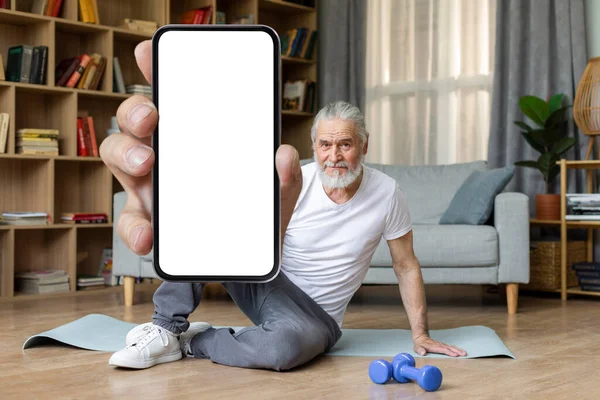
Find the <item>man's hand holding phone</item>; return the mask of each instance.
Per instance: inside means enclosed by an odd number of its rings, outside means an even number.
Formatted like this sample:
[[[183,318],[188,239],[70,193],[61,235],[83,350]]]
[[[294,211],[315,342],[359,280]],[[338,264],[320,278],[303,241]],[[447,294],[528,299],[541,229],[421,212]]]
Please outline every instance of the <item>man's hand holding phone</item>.
[[[152,136],[158,122],[158,111],[150,99],[142,95],[134,95],[122,102],[117,111],[117,119],[121,133],[112,134],[102,142],[99,151],[102,159],[124,188],[127,194],[127,202],[121,214],[117,227],[121,240],[134,252],[139,255],[149,254],[153,244],[153,237],[151,223],[152,201],[152,179],[151,172],[154,164],[155,156],[151,144]],[[137,64],[147,81],[151,83],[151,40],[146,40],[138,45],[135,50],[135,56]]]

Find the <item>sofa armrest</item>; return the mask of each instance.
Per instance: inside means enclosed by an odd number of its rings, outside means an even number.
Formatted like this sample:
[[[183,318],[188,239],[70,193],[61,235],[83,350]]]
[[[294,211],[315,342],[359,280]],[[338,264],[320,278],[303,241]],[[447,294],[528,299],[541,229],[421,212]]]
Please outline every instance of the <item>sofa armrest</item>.
[[[510,192],[505,192],[497,195],[495,199],[494,210],[494,225],[498,233],[499,251],[498,283],[528,283],[530,278],[530,262],[529,201],[528,196],[522,193]]]

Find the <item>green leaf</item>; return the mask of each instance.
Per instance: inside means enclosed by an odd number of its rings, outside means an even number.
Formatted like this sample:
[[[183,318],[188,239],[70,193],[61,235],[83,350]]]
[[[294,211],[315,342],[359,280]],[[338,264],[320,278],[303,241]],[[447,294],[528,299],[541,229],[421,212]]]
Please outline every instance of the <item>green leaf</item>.
[[[568,106],[562,107],[558,109],[551,113],[545,123],[545,127],[547,128],[551,128],[564,122],[567,120],[567,110],[572,106]]]
[[[557,154],[550,152],[548,152],[541,155],[538,160],[538,165],[540,170],[547,179],[550,171],[553,166],[556,166],[556,162],[559,158]]]
[[[537,142],[531,134],[526,132],[522,132],[522,134],[530,145],[532,147],[536,150],[541,153],[543,153],[547,150],[545,150],[543,142]]]
[[[538,129],[536,130],[532,130],[532,131],[528,133],[532,138],[533,141],[544,147],[549,146],[553,143],[549,141],[552,138],[550,138],[548,134],[549,131],[546,129]],[[547,151],[545,150],[545,148],[543,152]]]
[[[533,121],[540,126],[543,127],[546,120],[550,114],[549,106],[546,102],[538,97],[534,96],[524,96],[520,98],[519,104],[522,112]]]
[[[564,153],[574,146],[576,143],[576,139],[572,137],[564,137],[556,143],[555,144],[552,149],[552,152],[558,155],[560,155]]]
[[[549,110],[551,114],[557,110],[562,107],[564,95],[562,94],[556,94],[550,98],[549,103],[548,101],[549,106]]]
[[[514,121],[515,124],[525,130],[529,132],[530,131],[534,129],[525,123],[520,121]]]
[[[517,166],[527,167],[539,169],[538,162],[536,161],[531,160],[527,160],[525,161],[520,161],[513,163]]]

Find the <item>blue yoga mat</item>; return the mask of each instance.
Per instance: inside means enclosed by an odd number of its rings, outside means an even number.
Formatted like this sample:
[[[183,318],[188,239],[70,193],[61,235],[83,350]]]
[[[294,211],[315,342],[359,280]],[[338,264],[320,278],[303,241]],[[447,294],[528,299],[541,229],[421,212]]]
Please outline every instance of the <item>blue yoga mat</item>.
[[[127,334],[136,324],[126,322],[101,314],[91,314],[51,330],[30,337],[23,343],[23,349],[45,344],[61,343],[83,349],[107,352],[116,352],[125,346],[125,338]],[[396,329],[342,329],[342,337],[334,347],[327,355],[338,356],[392,357],[401,352],[411,353],[414,357],[423,357],[413,352],[413,344],[410,330]],[[468,355],[460,358],[474,358],[500,356],[516,358],[492,329],[482,326],[467,326],[458,328],[442,330],[431,330],[430,334],[433,339],[462,348],[467,351]],[[448,356],[436,354],[426,354],[426,358],[449,358]],[[233,326],[236,331],[245,327]]]

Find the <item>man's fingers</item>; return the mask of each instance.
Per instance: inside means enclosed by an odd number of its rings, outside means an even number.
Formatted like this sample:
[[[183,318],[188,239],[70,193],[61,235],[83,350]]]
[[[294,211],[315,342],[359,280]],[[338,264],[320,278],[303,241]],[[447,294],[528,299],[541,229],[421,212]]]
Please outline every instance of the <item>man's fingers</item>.
[[[120,215],[117,227],[118,233],[122,241],[127,245],[130,250],[139,255],[144,255],[149,253],[152,248],[153,242],[152,229],[149,214],[145,213],[139,205],[135,205],[137,200],[129,201],[134,198],[128,192],[128,201],[126,205],[123,209]]]
[[[151,145],[151,137],[155,129],[158,122],[158,112],[152,101],[145,96],[141,95],[133,95],[121,103],[117,111],[117,121],[121,132],[130,134],[143,140],[145,144]]]
[[[152,53],[151,40],[146,40],[139,43],[135,48],[134,53],[138,66],[148,83],[151,83],[152,79]]]
[[[282,186],[292,183],[298,180],[301,174],[301,169],[299,163],[299,155],[296,149],[289,145],[284,144],[277,149],[276,156],[276,167]]]
[[[451,349],[456,353],[461,356],[466,356],[467,354],[467,352],[465,350],[455,346],[447,346]]]
[[[152,148],[142,143],[138,140],[130,136],[118,133],[114,133],[106,138],[101,144],[99,151],[101,158],[115,176],[127,191],[136,189],[137,187],[145,185],[150,186],[151,177],[150,173],[154,164],[155,156]]]

